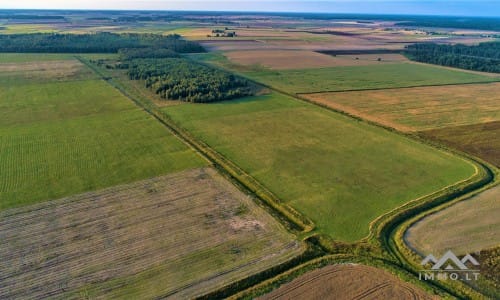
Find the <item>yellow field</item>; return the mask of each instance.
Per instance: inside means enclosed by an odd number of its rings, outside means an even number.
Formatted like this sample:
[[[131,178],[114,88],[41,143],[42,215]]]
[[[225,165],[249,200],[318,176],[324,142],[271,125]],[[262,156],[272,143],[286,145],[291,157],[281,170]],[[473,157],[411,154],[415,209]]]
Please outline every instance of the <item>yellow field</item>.
[[[500,83],[492,83],[488,84],[475,84],[439,86],[393,89],[366,91],[342,92],[309,94],[303,96],[315,102],[403,131],[412,131],[481,123],[500,120],[500,108],[498,104],[500,100]]]

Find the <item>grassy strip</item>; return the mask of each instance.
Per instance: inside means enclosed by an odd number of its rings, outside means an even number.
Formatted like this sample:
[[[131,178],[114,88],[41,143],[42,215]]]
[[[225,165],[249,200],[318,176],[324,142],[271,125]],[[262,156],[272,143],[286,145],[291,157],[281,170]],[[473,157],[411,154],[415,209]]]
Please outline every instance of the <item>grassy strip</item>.
[[[464,186],[462,189],[457,189],[454,194],[449,196],[450,201],[442,201],[444,197],[438,198],[434,201],[428,203],[428,206],[435,205],[426,209],[415,208],[415,212],[412,216],[408,216],[405,220],[394,226],[388,226],[383,229],[381,237],[386,234],[385,240],[391,252],[397,254],[399,260],[410,268],[415,272],[420,268],[420,262],[422,257],[407,245],[404,240],[404,235],[410,226],[427,216],[431,214],[447,208],[456,203],[465,200],[486,190],[499,183],[495,181],[498,177],[498,170],[486,164],[482,165],[481,177],[476,179],[476,181],[467,187]],[[437,282],[443,288],[454,292],[457,297],[468,299],[475,299],[483,297],[482,293],[489,292],[486,290],[479,291],[461,281],[445,281],[447,283]]]
[[[141,97],[136,97],[129,92],[123,85],[104,73],[86,60],[81,57],[77,57],[80,61],[88,66],[114,87],[167,127],[177,136],[182,140],[200,153],[208,160],[213,163],[215,167],[224,172],[239,183],[273,209],[281,214],[284,218],[288,220],[287,224],[292,224],[292,229],[308,232],[314,229],[314,223],[291,207],[287,205],[252,177],[226,158],[214,150],[204,143],[196,139],[190,134],[175,124],[169,117],[150,101]]]

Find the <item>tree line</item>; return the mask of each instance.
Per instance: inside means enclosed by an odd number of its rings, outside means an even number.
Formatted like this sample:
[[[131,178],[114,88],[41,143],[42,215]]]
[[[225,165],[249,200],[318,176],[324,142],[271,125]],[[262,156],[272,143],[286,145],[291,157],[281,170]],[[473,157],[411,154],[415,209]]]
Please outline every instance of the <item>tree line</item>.
[[[128,75],[131,80],[144,80],[146,87],[151,89],[157,94],[166,99],[186,101],[189,102],[202,103],[226,100],[252,95],[253,91],[248,81],[227,72],[195,62],[185,58],[139,58],[120,63],[119,67],[127,70]]]
[[[427,43],[415,44],[407,46],[404,53],[411,59],[416,61],[471,70],[496,73],[500,73],[500,42],[486,42],[478,45],[470,46],[461,44],[453,45],[447,45],[431,43]]]
[[[120,34],[105,32],[88,34],[70,34],[48,33],[22,34],[0,35],[0,52],[58,53],[117,53],[120,49],[129,48],[135,48],[154,47],[167,49],[179,53],[190,53],[205,52],[205,50],[200,44],[193,42],[184,40],[178,35],[167,35],[126,33]]]
[[[184,40],[178,35],[137,34],[131,33],[119,34],[103,32],[92,34],[67,34],[47,33],[0,35],[0,52],[59,53],[118,53],[120,59],[119,68],[126,69],[131,80],[144,80],[146,87],[152,89],[163,98],[168,99],[192,102],[209,102],[232,99],[253,94],[253,90],[248,81],[224,71],[181,57],[181,53],[192,53],[205,52],[204,48],[198,43]],[[105,65],[110,69],[115,66]]]

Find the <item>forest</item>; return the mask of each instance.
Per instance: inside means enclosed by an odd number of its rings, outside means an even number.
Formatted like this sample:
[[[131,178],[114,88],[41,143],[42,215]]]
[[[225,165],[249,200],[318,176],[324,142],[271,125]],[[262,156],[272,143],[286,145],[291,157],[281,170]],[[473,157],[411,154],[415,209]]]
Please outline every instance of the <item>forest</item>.
[[[415,44],[407,46],[404,53],[411,59],[420,62],[428,63],[464,69],[487,72],[500,73],[500,42],[488,42],[473,46],[460,44],[454,45],[446,45],[431,43],[427,43]]]
[[[147,48],[123,48],[118,51],[120,59],[123,60],[129,60],[139,58],[174,58],[179,57],[178,53],[169,49],[161,48],[155,48],[149,47]]]
[[[185,58],[164,58],[160,59],[154,58],[141,58],[128,61],[121,64],[121,68],[126,68],[129,78],[133,80],[144,80],[146,87],[151,89],[157,94],[166,99],[186,101],[187,102],[204,103],[237,98],[252,95],[253,91],[248,81],[224,71],[219,70],[190,60]]]
[[[120,49],[127,48],[136,48],[151,47],[164,48],[179,53],[190,53],[205,52],[205,49],[197,43],[184,40],[178,35],[173,35],[141,34],[129,33],[119,34],[104,32],[89,34],[66,34],[48,33],[22,34],[0,35],[0,52],[56,53],[117,53]]]

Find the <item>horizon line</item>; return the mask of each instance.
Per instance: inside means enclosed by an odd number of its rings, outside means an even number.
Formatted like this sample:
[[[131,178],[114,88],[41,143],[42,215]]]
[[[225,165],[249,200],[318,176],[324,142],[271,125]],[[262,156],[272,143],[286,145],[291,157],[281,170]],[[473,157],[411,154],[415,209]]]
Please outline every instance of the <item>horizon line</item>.
[[[423,13],[377,13],[355,12],[328,12],[306,11],[302,12],[296,11],[278,11],[270,10],[266,11],[238,10],[215,10],[191,9],[187,10],[179,9],[118,9],[120,8],[112,9],[86,8],[4,8],[0,7],[0,11],[72,11],[79,12],[77,11],[114,12],[183,12],[190,13],[188,12],[201,13],[239,13],[244,14],[248,13],[255,14],[267,14],[265,13],[274,14],[309,14],[332,15],[350,15],[373,16],[422,16],[445,17],[458,17],[481,18],[493,18],[500,19],[500,15],[495,16],[485,15],[469,15],[449,14],[435,13],[437,14]]]

